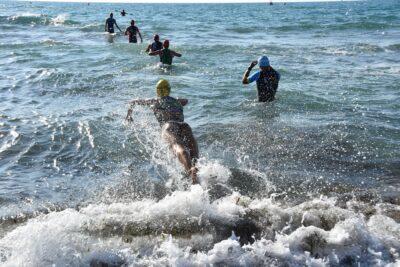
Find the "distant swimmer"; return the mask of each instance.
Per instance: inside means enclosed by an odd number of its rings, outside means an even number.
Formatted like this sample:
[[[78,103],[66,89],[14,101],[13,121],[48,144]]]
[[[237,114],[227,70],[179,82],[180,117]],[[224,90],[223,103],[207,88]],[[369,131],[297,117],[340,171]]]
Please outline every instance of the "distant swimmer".
[[[133,20],[131,20],[131,26],[128,27],[125,32],[125,35],[128,35],[129,39],[129,43],[137,43],[137,35],[139,35],[142,44],[142,42],[143,42],[141,34],[138,28],[138,27],[135,26],[135,21]]]
[[[169,65],[173,65],[172,64],[173,57],[181,57],[182,55],[176,52],[169,49],[169,40],[165,40],[163,44],[163,49],[148,53],[152,56],[156,55],[160,55],[160,59],[161,63]]]
[[[171,149],[176,155],[178,159],[184,167],[187,173],[191,176],[193,185],[197,183],[197,169],[195,165],[198,158],[198,145],[193,135],[191,127],[184,121],[183,106],[187,105],[188,101],[187,99],[177,99],[169,96],[171,88],[169,82],[166,80],[162,79],[156,84],[157,99],[150,99],[146,100],[140,99],[130,101],[131,106],[128,111],[126,118],[127,121],[132,122],[132,111],[131,107],[137,105],[141,105],[150,106],[152,109],[156,118],[160,124],[162,137],[169,145]]]
[[[117,25],[116,21],[113,17],[113,13],[110,13],[110,17],[108,18],[107,19],[105,23],[105,31],[108,31],[110,33],[114,33],[114,25],[118,28],[120,32],[122,32],[118,25]]]
[[[247,70],[244,74],[242,81],[243,84],[248,84],[256,81],[258,93],[258,101],[263,102],[269,102],[274,100],[276,92],[277,91],[280,78],[280,74],[271,67],[267,56],[262,56],[258,60],[252,62]],[[261,70],[255,73],[249,78],[250,73],[252,69],[258,63]]]
[[[160,35],[156,34],[153,39],[155,41],[151,44],[149,44],[146,50],[146,52],[151,52],[149,51],[154,52],[160,50],[164,47],[163,46],[162,42],[159,41],[159,36]]]
[[[125,16],[127,14],[124,9],[120,12],[121,16]]]

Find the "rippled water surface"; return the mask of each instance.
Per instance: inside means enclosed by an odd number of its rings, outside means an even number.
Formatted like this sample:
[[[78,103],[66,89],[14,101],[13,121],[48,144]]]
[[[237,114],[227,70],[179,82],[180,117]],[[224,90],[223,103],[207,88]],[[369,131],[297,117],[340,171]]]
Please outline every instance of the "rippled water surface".
[[[102,263],[141,266],[268,265],[281,266],[324,265],[339,266],[400,264],[400,242],[400,2],[387,0],[359,2],[268,4],[115,4],[55,3],[0,1],[0,184],[0,261],[6,266],[75,266]],[[128,99],[155,97],[155,84],[161,77],[170,80],[173,95],[190,99],[185,109],[185,119],[192,127],[200,148],[200,186],[191,186],[182,168],[160,139],[159,126],[148,108],[135,107],[133,126],[124,123]],[[249,63],[262,54],[269,55],[272,66],[282,74],[276,102],[265,104],[256,102],[255,85],[242,86],[241,78]],[[156,57],[149,57],[144,51],[155,33],[171,40],[171,48],[183,54],[169,70],[158,68]],[[144,37],[144,44],[129,44],[126,37],[120,34],[113,36],[103,33],[104,21],[111,10],[123,30],[134,18]],[[123,18],[116,11],[124,8],[130,14]]]

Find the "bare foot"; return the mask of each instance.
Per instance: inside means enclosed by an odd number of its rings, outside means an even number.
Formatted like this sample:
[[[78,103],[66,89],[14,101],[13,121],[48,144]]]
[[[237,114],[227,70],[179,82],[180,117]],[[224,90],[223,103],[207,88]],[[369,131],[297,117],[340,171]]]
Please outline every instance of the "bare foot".
[[[188,172],[192,179],[192,184],[198,184],[197,175],[198,170],[197,168],[193,166],[189,171],[190,172]]]

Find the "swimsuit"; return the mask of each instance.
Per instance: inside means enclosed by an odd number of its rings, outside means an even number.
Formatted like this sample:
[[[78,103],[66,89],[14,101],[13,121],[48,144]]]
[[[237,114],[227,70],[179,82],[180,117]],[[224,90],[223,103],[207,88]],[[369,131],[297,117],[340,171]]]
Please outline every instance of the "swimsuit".
[[[127,30],[129,33],[129,43],[137,43],[137,35],[136,37],[138,30],[139,29],[135,26],[129,26],[127,29]]]
[[[267,102],[272,101],[275,99],[275,95],[278,88],[278,84],[280,79],[280,74],[272,68],[271,68],[266,71],[258,71],[258,72],[254,74],[248,79],[249,83],[256,81],[257,85],[258,95],[258,100],[261,102]]]
[[[178,100],[169,96],[165,96],[160,99],[157,104],[154,105],[153,110],[156,118],[162,127],[165,123],[170,122],[180,122],[180,123],[184,122],[183,106],[182,105]]]
[[[108,18],[106,21],[107,26],[109,34],[110,33],[114,33],[114,24],[116,23],[115,19],[111,18]]]
[[[172,59],[173,57],[170,50],[168,48],[164,48],[162,51],[161,58],[160,56],[160,61],[164,64],[166,64],[171,65],[172,63]]]

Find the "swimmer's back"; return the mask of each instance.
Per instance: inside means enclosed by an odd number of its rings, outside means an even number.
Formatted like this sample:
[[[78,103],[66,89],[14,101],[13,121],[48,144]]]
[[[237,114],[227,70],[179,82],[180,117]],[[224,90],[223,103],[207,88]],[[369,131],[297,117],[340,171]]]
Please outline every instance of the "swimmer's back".
[[[165,96],[165,97],[160,98],[158,102],[153,106],[153,110],[156,117],[159,123],[162,125],[167,122],[172,122],[170,121],[179,122],[184,122],[184,120],[183,107],[180,101],[174,98],[169,96]]]

